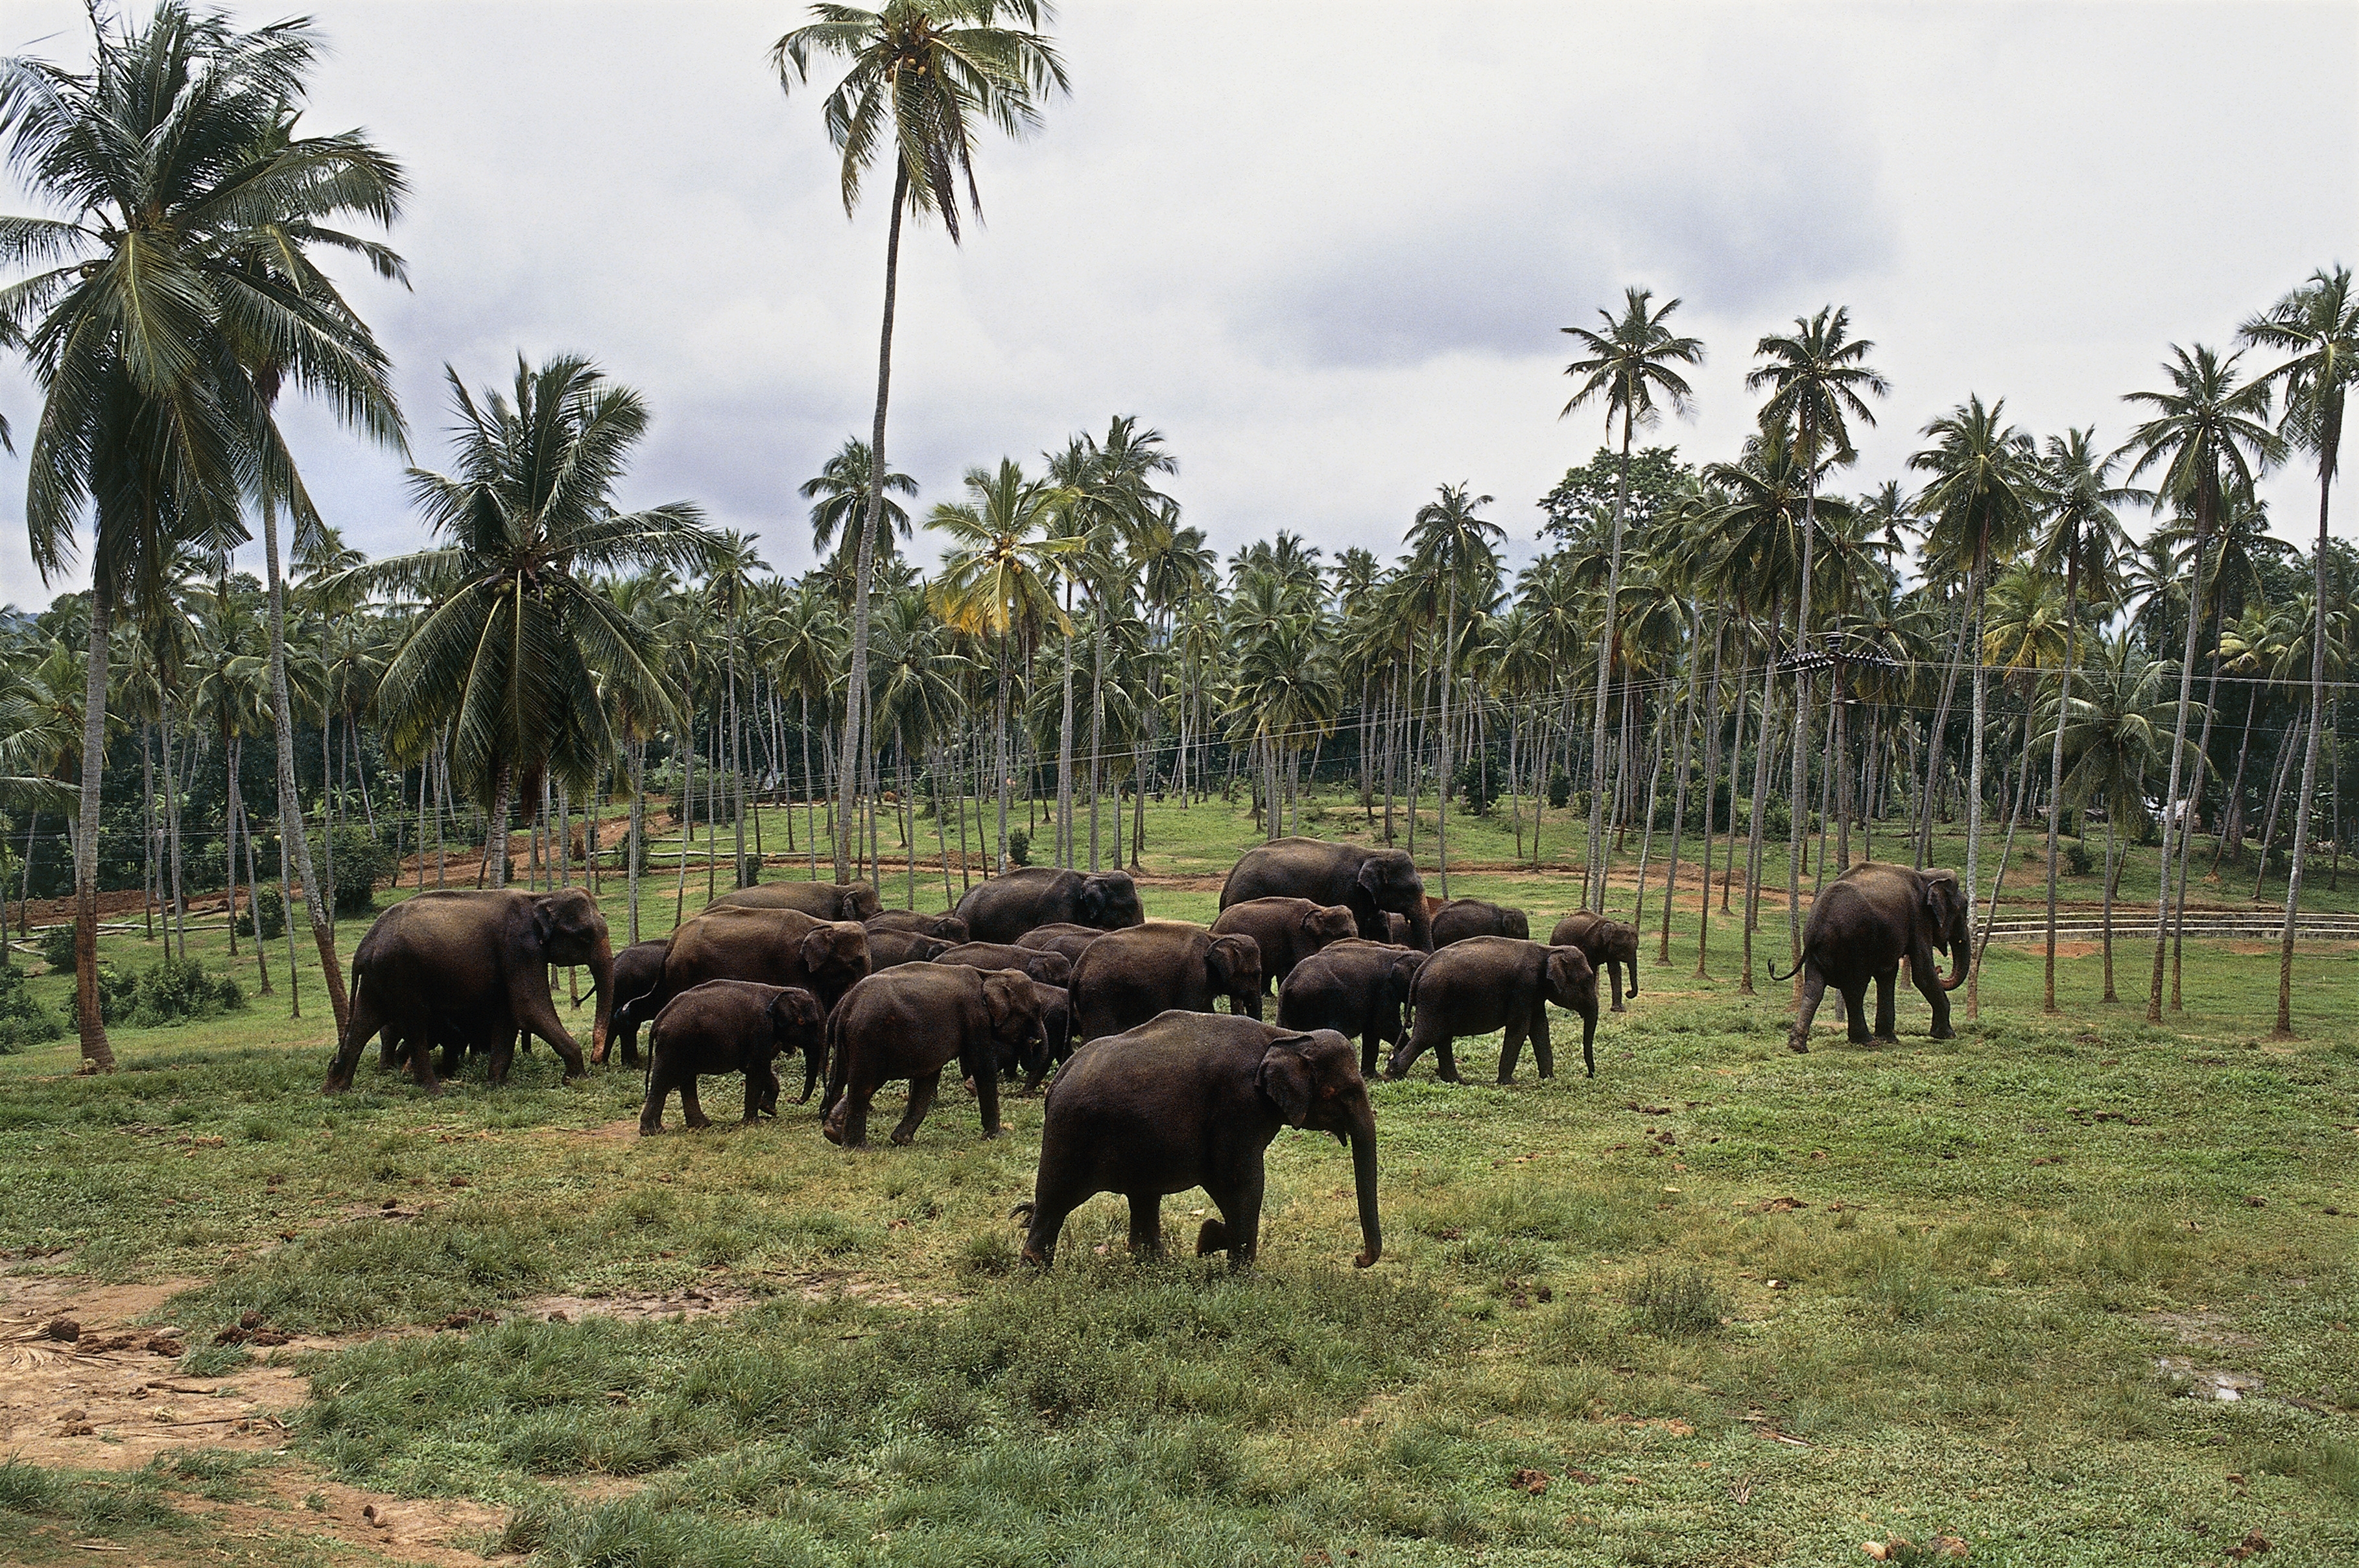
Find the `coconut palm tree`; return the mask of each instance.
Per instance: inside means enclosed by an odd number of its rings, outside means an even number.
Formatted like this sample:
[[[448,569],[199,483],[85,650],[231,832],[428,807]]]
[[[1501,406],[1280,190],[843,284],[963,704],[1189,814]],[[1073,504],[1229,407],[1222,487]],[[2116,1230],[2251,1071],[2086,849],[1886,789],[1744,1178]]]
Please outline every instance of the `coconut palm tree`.
[[[2086,673],[2083,693],[2060,705],[2066,751],[2073,758],[2059,801],[2078,810],[2096,803],[2105,810],[2107,835],[2103,893],[2104,1002],[2116,1002],[2113,959],[2113,904],[2118,874],[2117,835],[2125,826],[2140,830],[2148,820],[2147,789],[2173,721],[2167,693],[2169,664],[2147,655],[2127,629],[2100,644],[2096,661]]]
[[[727,730],[729,766],[734,777],[732,789],[734,833],[734,887],[744,887],[746,849],[745,778],[745,763],[737,656],[744,637],[744,611],[756,585],[754,573],[769,570],[756,550],[756,540],[735,530],[721,530],[712,559],[706,584],[706,594],[722,621],[724,634],[725,713],[721,716]]]
[[[815,20],[781,37],[769,54],[783,91],[790,94],[808,82],[814,56],[833,56],[847,61],[847,72],[822,103],[822,118],[830,141],[841,155],[840,187],[847,218],[856,207],[862,183],[884,142],[890,141],[894,176],[888,227],[875,411],[868,447],[874,487],[863,525],[853,591],[851,682],[842,736],[835,850],[836,879],[842,882],[866,702],[870,575],[884,510],[886,434],[901,225],[904,211],[939,215],[953,245],[960,239],[962,206],[980,217],[980,200],[972,163],[973,135],[987,121],[1012,136],[1027,134],[1039,123],[1039,102],[1052,89],[1068,90],[1065,70],[1051,40],[1037,30],[1045,8],[1036,0],[889,0],[880,12],[826,3],[811,7]],[[1003,16],[1021,26],[999,26]]]
[[[2359,301],[2348,267],[2320,270],[2266,313],[2240,329],[2245,342],[2288,354],[2288,360],[2261,379],[2285,388],[2283,435],[2315,454],[2320,490],[2318,547],[2313,555],[2315,625],[2311,635],[2310,716],[2297,806],[2281,948],[2277,1035],[2291,1034],[2290,980],[2294,932],[2325,712],[2328,522],[2332,484],[2336,471],[2347,390],[2359,373]]]
[[[879,478],[872,475],[869,444],[853,435],[821,467],[821,472],[799,487],[798,495],[813,503],[809,513],[814,552],[827,558],[818,571],[842,602],[849,606],[854,595],[862,517],[873,495],[882,492],[882,526],[875,546],[881,561],[897,554],[896,532],[903,541],[911,537],[912,523],[907,508],[891,497],[897,493],[915,499],[919,491],[916,481],[905,473],[890,472]]]
[[[1812,582],[1814,566],[1818,479],[1824,467],[1856,460],[1849,434],[1851,419],[1872,427],[1875,419],[1863,395],[1884,397],[1890,387],[1865,361],[1874,343],[1851,337],[1848,309],[1829,305],[1810,318],[1797,318],[1792,334],[1765,336],[1756,343],[1756,355],[1766,362],[1746,375],[1747,391],[1771,390],[1759,416],[1764,426],[1788,425],[1793,430],[1806,475],[1795,642],[1795,719],[1797,733],[1789,789],[1789,943],[1796,961],[1800,954],[1799,869],[1807,816],[1808,748],[1799,742],[1809,724]],[[1803,981],[1798,969],[1794,983],[1798,1003]]]
[[[77,862],[77,1004],[84,1060],[96,1071],[113,1064],[95,996],[96,850],[108,630],[114,614],[158,593],[178,546],[219,553],[243,541],[242,499],[262,503],[276,604],[275,508],[288,503],[303,527],[310,509],[270,411],[282,385],[323,393],[339,419],[396,446],[402,435],[381,352],[309,253],[321,247],[355,253],[383,276],[400,276],[393,253],[326,225],[348,214],[389,223],[404,192],[400,170],[358,135],[296,138],[289,133],[319,43],[301,21],[241,33],[224,16],[164,0],[147,22],[117,28],[98,17],[92,69],[78,74],[27,56],[0,60],[0,125],[12,170],[39,201],[71,217],[7,219],[6,256],[29,272],[0,294],[0,329],[24,347],[45,401],[29,452],[26,515],[36,566],[49,578],[66,566],[82,511],[91,512],[92,618]],[[340,1021],[345,1006],[332,931],[307,876],[305,886]],[[301,844],[289,752],[281,762],[281,821]],[[284,700],[277,707],[282,747],[292,742]]]
[[[2039,569],[2052,575],[2060,565],[2065,578],[2065,645],[2057,701],[2069,713],[2077,647],[2079,610],[2084,593],[2102,602],[2115,592],[2114,567],[2130,548],[2114,508],[2140,497],[2137,492],[2112,484],[2113,459],[2097,449],[2093,429],[2083,428],[2049,437],[2036,481],[2037,503],[2046,515],[2046,526],[2033,559]],[[2055,983],[2059,833],[2062,815],[2065,724],[2052,724],[2049,800],[2046,849],[2046,934],[2044,1012],[2056,1013]]]
[[[1932,475],[1919,500],[1929,514],[1928,557],[1951,575],[1964,566],[1967,589],[1962,610],[1962,651],[1972,652],[1966,885],[1970,922],[1979,904],[1980,836],[1983,809],[1985,705],[1984,618],[1994,560],[2012,560],[2028,545],[2033,518],[2036,453],[2029,434],[2004,421],[2004,397],[1986,406],[1976,394],[1951,411],[1928,423],[1921,433],[1932,443],[1908,459],[1910,467]],[[1933,744],[1938,748],[1949,705],[1947,685],[1935,718]],[[1969,1017],[1976,1010],[1979,955],[1969,972]],[[1920,832],[1919,864],[1930,828],[1930,813]]]
[[[618,742],[600,685],[647,713],[669,717],[678,712],[671,687],[637,627],[598,588],[593,574],[649,565],[687,572],[711,570],[723,548],[694,504],[679,500],[630,514],[614,512],[610,496],[649,420],[644,400],[579,357],[559,354],[536,369],[519,355],[511,397],[489,390],[479,400],[447,366],[459,463],[451,474],[411,469],[408,488],[439,547],[356,568],[350,578],[364,586],[419,593],[434,600],[386,668],[378,698],[388,746],[416,756],[449,724],[454,779],[487,812],[489,871],[495,886],[504,886],[508,811],[513,800],[535,800],[550,774],[585,789]]]
[[[2222,357],[2209,346],[2174,347],[2164,367],[2170,389],[2128,393],[2124,400],[2153,412],[2119,451],[2136,457],[2125,478],[2132,483],[2149,469],[2158,470],[2157,500],[2179,502],[2194,512],[2193,582],[2203,582],[2203,555],[2229,485],[2248,494],[2258,471],[2282,454],[2284,441],[2264,423],[2269,410],[2271,386],[2267,380],[2244,382],[2237,368],[2240,354]],[[2155,949],[2147,1019],[2160,1022],[2164,965],[2171,930],[2173,833],[2191,829],[2191,801],[2182,805],[2180,791],[2182,756],[2185,752],[2201,608],[2190,602],[2165,802]]]
[[[1704,352],[1701,340],[1675,334],[1665,323],[1682,301],[1675,297],[1658,309],[1651,308],[1651,289],[1627,288],[1621,316],[1599,309],[1603,332],[1576,326],[1560,329],[1578,341],[1586,356],[1566,366],[1565,375],[1583,379],[1560,417],[1592,400],[1603,402],[1608,441],[1619,417],[1621,438],[1606,595],[1609,621],[1619,596],[1634,430],[1653,427],[1660,418],[1658,397],[1683,418],[1692,413],[1692,389],[1674,366],[1701,365]],[[1604,892],[1603,858],[1601,845],[1605,712],[1603,697],[1615,636],[1610,623],[1598,641],[1598,702],[1593,746],[1591,806],[1586,873],[1593,884],[1588,907],[1603,910]]]
[[[1444,585],[1447,610],[1440,672],[1440,785],[1437,835],[1441,897],[1448,898],[1447,808],[1453,783],[1450,702],[1459,659],[1458,611],[1462,597],[1485,605],[1497,594],[1497,546],[1505,540],[1505,528],[1475,514],[1494,500],[1490,495],[1468,497],[1466,485],[1440,486],[1437,498],[1419,509],[1408,536],[1414,568]]]

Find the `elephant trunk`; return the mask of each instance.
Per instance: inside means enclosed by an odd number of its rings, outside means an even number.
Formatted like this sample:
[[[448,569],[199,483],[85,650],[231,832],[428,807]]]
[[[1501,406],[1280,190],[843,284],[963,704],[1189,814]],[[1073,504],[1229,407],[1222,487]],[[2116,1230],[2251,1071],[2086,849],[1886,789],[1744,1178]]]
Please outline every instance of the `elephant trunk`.
[[[1364,1239],[1364,1250],[1355,1259],[1355,1268],[1372,1267],[1382,1256],[1383,1241],[1377,1204],[1377,1163],[1373,1111],[1368,1111],[1362,1125],[1353,1129],[1351,1138],[1359,1217]]]
[[[1639,991],[1637,956],[1635,950],[1627,961],[1628,979],[1626,995],[1631,997],[1638,996]]]
[[[614,1003],[613,989],[614,952],[608,938],[602,931],[589,963],[596,998],[592,1043],[593,1060],[604,1062]]]
[[[1434,951],[1434,942],[1430,915],[1420,897],[1406,913],[1410,926],[1413,945],[1419,950],[1428,953]]]
[[[1952,944],[1953,967],[1951,975],[1942,982],[1942,989],[1946,992],[1956,990],[1965,983],[1970,970],[1973,943],[1970,935],[1957,940]]]

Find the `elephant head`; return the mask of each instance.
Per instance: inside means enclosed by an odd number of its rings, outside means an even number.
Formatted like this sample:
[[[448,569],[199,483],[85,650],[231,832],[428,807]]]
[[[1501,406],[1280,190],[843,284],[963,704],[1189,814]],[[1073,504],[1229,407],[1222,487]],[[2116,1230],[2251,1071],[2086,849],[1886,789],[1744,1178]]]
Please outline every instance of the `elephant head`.
[[[1039,985],[1062,990],[1071,984],[1071,963],[1062,953],[1045,949],[1026,951],[1022,967],[1030,978]]]
[[[1074,902],[1074,922],[1110,931],[1134,927],[1144,923],[1145,918],[1135,882],[1126,872],[1091,873],[1085,877]]]
[[[1509,907],[1501,907],[1502,927],[1499,934],[1520,940],[1529,940],[1529,924],[1527,912],[1520,909]]]
[[[1262,966],[1258,943],[1251,937],[1234,932],[1212,937],[1207,950],[1206,965],[1212,988],[1229,996],[1232,1012],[1259,1020],[1262,1016]]]
[[[1305,915],[1301,924],[1302,953],[1315,952],[1334,942],[1356,937],[1358,931],[1356,918],[1349,906],[1314,906]]]
[[[1018,971],[1005,970],[983,973],[982,988],[995,1047],[995,1062],[1004,1054],[1011,1055],[1019,1062],[1034,1060],[1036,1049],[1042,1037],[1042,1002],[1037,983]]]
[[[785,987],[772,1003],[767,1013],[777,1053],[783,1055],[799,1051],[805,1058],[807,1074],[805,1094],[807,1100],[810,1083],[824,1070],[826,1051],[825,1029],[827,1013],[814,995],[800,987]]]
[[[1414,987],[1417,975],[1430,957],[1428,953],[1413,949],[1396,955],[1388,970],[1386,979],[1386,1003],[1392,1025],[1383,1037],[1391,1043],[1398,1044],[1405,1035],[1402,1024]]]
[[[1432,947],[1431,920],[1419,874],[1406,851],[1389,849],[1372,852],[1362,864],[1355,877],[1354,906],[1364,898],[1372,916],[1377,910],[1403,915],[1409,923],[1410,944],[1430,952]]]
[[[1377,1175],[1373,1106],[1351,1045],[1334,1030],[1320,1029],[1274,1040],[1256,1068],[1256,1085],[1288,1126],[1331,1133],[1353,1150],[1358,1210],[1364,1247],[1354,1265],[1371,1267],[1382,1255],[1382,1236],[1376,1199]]]
[[[1610,959],[1621,964],[1626,968],[1628,975],[1627,996],[1634,996],[1639,995],[1637,975],[1639,936],[1636,928],[1617,922],[1611,931],[1606,950]]]
[[[1927,936],[1934,947],[1951,955],[1952,974],[1941,983],[1944,990],[1955,990],[1965,982],[1970,969],[1973,945],[1967,900],[1957,873],[1943,868],[1922,873],[1924,882],[1923,905]]]
[[[810,986],[823,1007],[831,1010],[847,989],[869,973],[870,963],[865,929],[854,921],[821,922],[802,938],[799,953]]]
[[[570,888],[534,897],[531,907],[531,929],[542,963],[561,965],[586,965],[591,969],[596,1001],[592,1036],[592,1055],[603,1061],[612,1017],[614,955],[604,918],[585,889]]]
[[[838,920],[864,921],[882,913],[881,902],[875,887],[868,884],[853,884],[837,888]]]
[[[1070,1051],[1070,994],[1066,988],[1034,982],[1033,990],[1040,1011],[1040,1049],[1028,1056],[1019,1050],[1016,1062],[1030,1082],[1037,1083],[1050,1061],[1062,1060]]]
[[[1596,1001],[1596,972],[1587,956],[1578,946],[1551,946],[1548,951],[1544,990],[1548,1000],[1560,1007],[1587,1016],[1594,1012]]]

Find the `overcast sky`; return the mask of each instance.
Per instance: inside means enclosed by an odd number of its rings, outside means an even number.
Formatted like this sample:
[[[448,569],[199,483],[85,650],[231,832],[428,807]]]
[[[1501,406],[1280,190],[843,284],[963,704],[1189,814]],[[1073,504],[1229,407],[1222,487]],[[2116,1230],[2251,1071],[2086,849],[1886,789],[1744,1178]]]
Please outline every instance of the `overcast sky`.
[[[1163,430],[1182,463],[1171,488],[1222,553],[1281,528],[1390,556],[1413,511],[1442,483],[1469,482],[1527,550],[1541,494],[1603,440],[1603,411],[1561,420],[1569,338],[1636,283],[1686,301],[1675,321],[1707,343],[1697,420],[1657,434],[1693,457],[1732,456],[1756,407],[1741,384],[1757,338],[1828,302],[1845,303],[1893,387],[1845,489],[1900,477],[1922,424],[1976,391],[2038,434],[2092,422],[2111,444],[2130,424],[2120,393],[2156,386],[2170,343],[2216,343],[2321,264],[2359,261],[2359,5],[1066,5],[1054,27],[1074,85],[1027,142],[986,139],[977,159],[987,219],[954,248],[937,226],[905,235],[888,453],[932,501],[955,497],[965,467],[1038,453],[1125,411]],[[795,5],[313,3],[332,48],[304,124],[315,133],[361,126],[408,168],[415,194],[391,240],[411,263],[411,289],[362,279],[352,291],[393,355],[419,464],[446,462],[444,364],[473,386],[509,381],[516,355],[579,350],[648,397],[655,422],[622,501],[699,500],[720,524],[760,533],[771,566],[793,573],[813,560],[799,484],[871,417],[887,187],[847,221],[813,92],[782,96],[766,51],[804,12]],[[288,420],[314,493],[351,542],[375,555],[421,544],[392,455],[299,409]],[[80,0],[0,0],[0,49],[87,62]],[[26,557],[21,460],[0,461],[0,598],[38,605],[51,594]],[[2314,527],[2315,486],[2298,474],[2271,484],[2281,535]],[[22,436],[38,406],[15,364],[0,373],[0,404]],[[237,7],[255,25],[295,7]]]

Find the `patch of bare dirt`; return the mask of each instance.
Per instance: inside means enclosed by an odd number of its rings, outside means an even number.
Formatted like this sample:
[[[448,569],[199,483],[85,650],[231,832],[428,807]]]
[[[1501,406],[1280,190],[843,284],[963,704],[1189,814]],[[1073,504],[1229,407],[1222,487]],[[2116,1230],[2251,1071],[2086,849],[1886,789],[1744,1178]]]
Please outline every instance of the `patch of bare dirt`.
[[[253,1479],[276,1502],[241,1501],[212,1508],[213,1522],[228,1535],[251,1539],[325,1539],[342,1548],[361,1548],[383,1559],[439,1568],[481,1568],[484,1561],[475,1545],[506,1526],[506,1510],[457,1498],[398,1499],[322,1478],[306,1467],[291,1465],[256,1473]]]
[[[821,1269],[788,1275],[803,1299],[817,1301],[842,1298],[871,1304],[905,1308],[943,1307],[956,1304],[957,1298],[934,1292],[910,1290],[896,1282],[856,1272]]]
[[[669,1291],[550,1295],[520,1301],[508,1311],[517,1319],[564,1322],[600,1317],[638,1322],[734,1311],[761,1299],[753,1292],[740,1288],[714,1283],[691,1285]]]
[[[2256,1336],[2234,1331],[2224,1314],[2210,1311],[2185,1312],[2160,1311],[2145,1314],[2143,1320],[2149,1327],[2171,1335],[2180,1344],[2190,1345],[2249,1347],[2262,1343]]]

